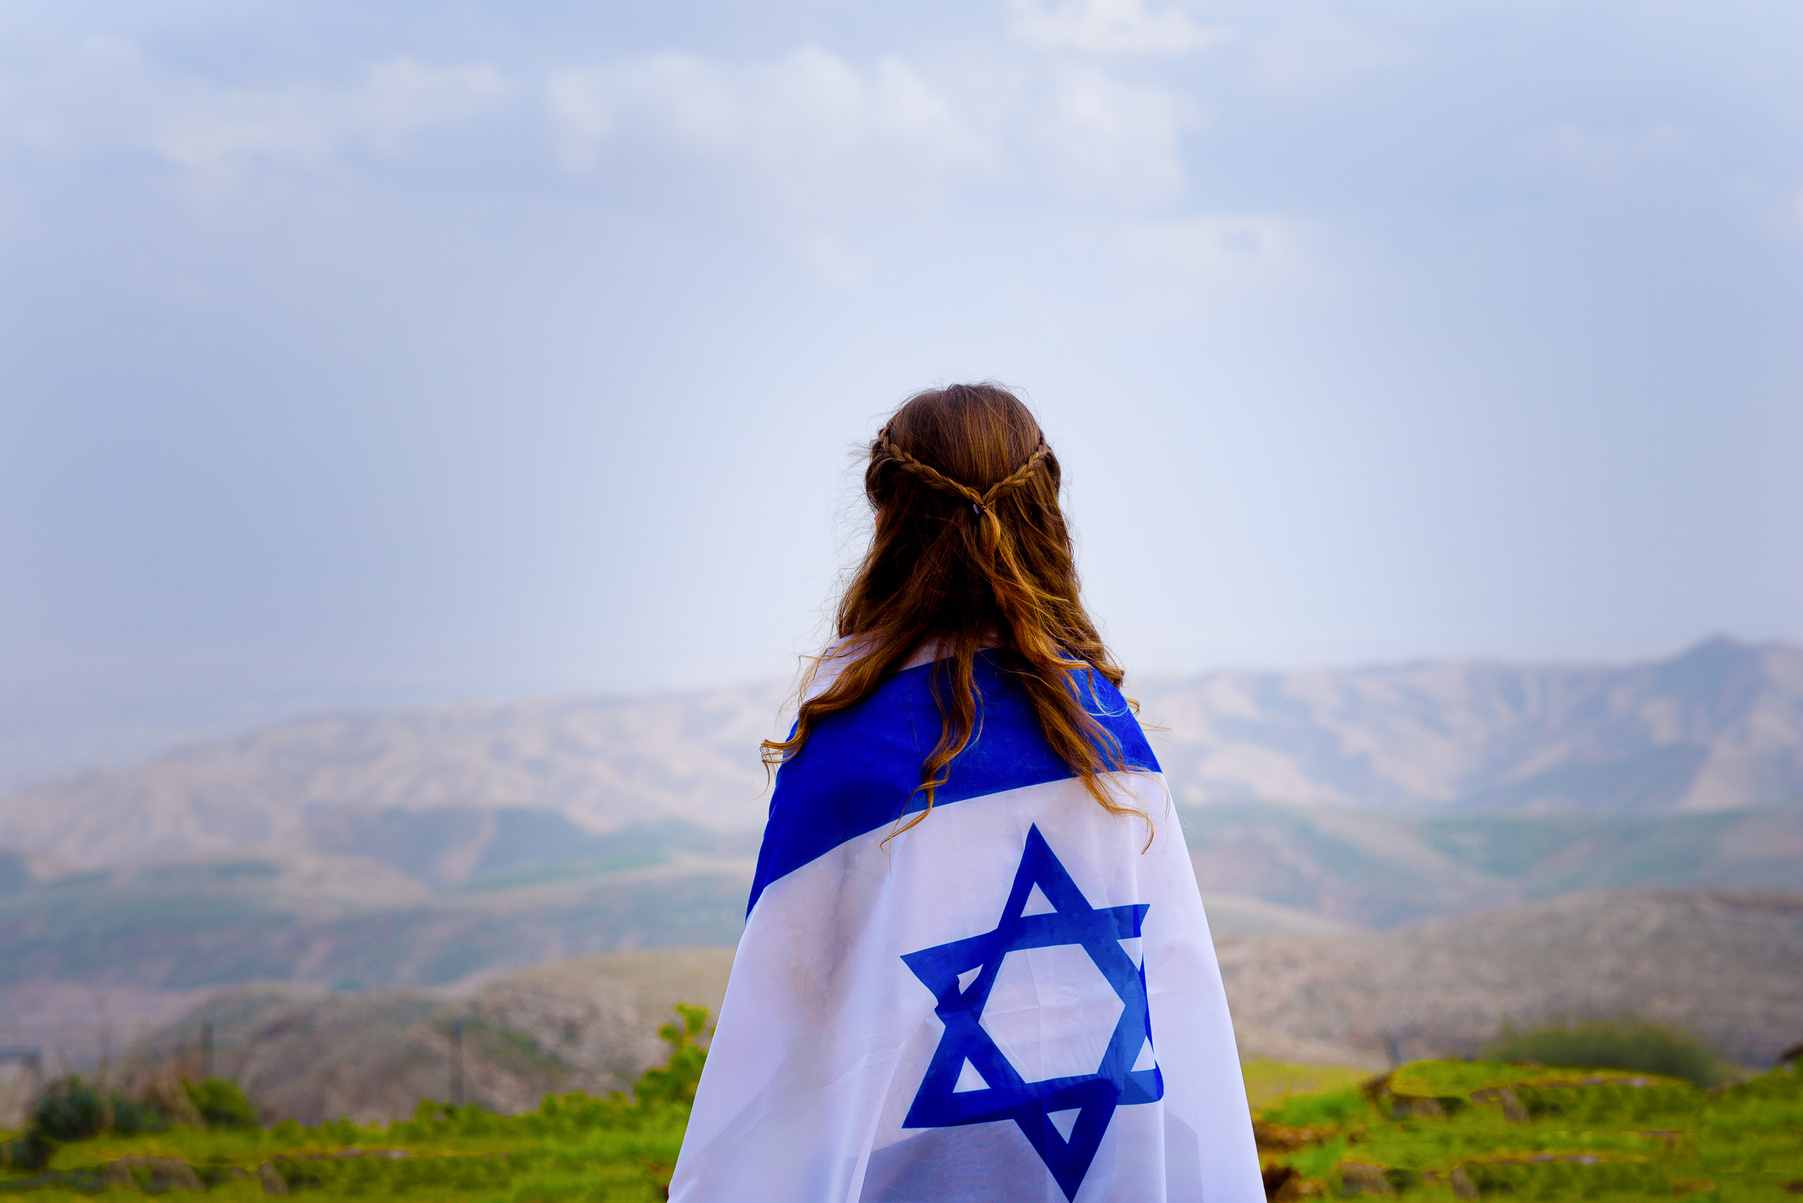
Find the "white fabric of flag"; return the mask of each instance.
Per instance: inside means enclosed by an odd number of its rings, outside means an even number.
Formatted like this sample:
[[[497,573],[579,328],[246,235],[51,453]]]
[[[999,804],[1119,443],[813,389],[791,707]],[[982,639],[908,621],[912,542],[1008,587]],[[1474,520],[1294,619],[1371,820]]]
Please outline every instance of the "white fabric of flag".
[[[897,823],[924,806],[919,766],[939,740],[942,722],[926,664],[903,670],[857,707],[821,720],[800,752],[779,770],[746,923],[669,1197],[681,1203],[838,1203],[1253,1203],[1265,1199],[1230,1020],[1195,876],[1150,747],[1119,692],[1091,673],[1073,677],[1090,710],[1119,742],[1130,770],[1105,778],[1154,822],[1150,848],[1143,819],[1107,813],[1049,747],[1025,694],[988,651],[977,656],[980,725],[923,821],[896,835]]]

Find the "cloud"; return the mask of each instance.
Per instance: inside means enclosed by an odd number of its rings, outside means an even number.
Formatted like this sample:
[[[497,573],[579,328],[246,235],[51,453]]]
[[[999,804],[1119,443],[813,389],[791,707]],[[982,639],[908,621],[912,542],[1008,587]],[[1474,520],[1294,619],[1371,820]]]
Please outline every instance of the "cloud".
[[[491,108],[511,91],[507,82],[488,64],[437,66],[406,57],[370,65],[355,84],[336,86],[309,83],[283,87],[233,88],[169,70],[149,60],[129,41],[96,38],[80,44],[59,61],[48,63],[30,78],[9,80],[7,111],[0,118],[12,141],[36,152],[70,157],[122,149],[148,151],[167,163],[215,183],[254,164],[323,167],[352,146],[395,154],[409,135],[426,128],[465,121]]]
[[[369,68],[361,85],[336,89],[307,86],[276,90],[230,90],[193,86],[181,89],[154,124],[150,142],[169,161],[201,173],[214,174],[251,162],[321,164],[348,146],[362,144],[390,154],[398,150],[407,135],[430,127],[467,121],[506,95],[509,87],[494,69],[486,64],[437,67],[404,57]]]
[[[719,219],[761,226],[835,287],[853,287],[870,274],[878,247],[900,228],[968,204],[1100,207],[1106,221],[1156,212],[1181,201],[1188,189],[1183,141],[1204,115],[1180,90],[1131,64],[1024,52],[1016,44],[922,60],[896,55],[857,58],[809,44],[765,58],[737,59],[681,53],[646,53],[595,65],[567,64],[540,69],[536,106],[507,106],[521,86],[486,62],[433,62],[414,54],[376,60],[347,78],[248,84],[161,60],[125,39],[90,39],[72,43],[22,77],[16,70],[0,78],[0,142],[66,156],[147,155],[184,173],[197,193],[212,193],[265,170],[355,174],[359,159],[405,159],[426,132],[446,130],[427,153],[471,161],[474,123],[499,113],[515,146],[548,133],[551,152],[571,184],[601,180],[627,206],[714,208]],[[1119,48],[1191,45],[1200,36],[1177,8],[1152,13],[1117,4],[1016,11],[1046,35],[1059,22],[1061,45]]]
[[[931,71],[892,56],[863,65],[813,46],[775,60],[737,65],[682,55],[654,55],[597,69],[554,71],[545,86],[545,102],[560,160],[572,173],[598,173],[609,155],[632,149],[679,155],[734,173],[777,209],[792,214],[886,213],[971,187],[1051,184],[1065,194],[1138,209],[1168,202],[1185,189],[1180,136],[1201,119],[1198,111],[1178,94],[1160,85],[1129,81],[1097,66],[1043,65],[1027,69],[992,62],[990,70]]]
[[[1012,34],[1029,44],[1094,54],[1148,53],[1155,54],[1184,54],[1225,39],[1225,32],[1197,27],[1180,8],[1173,6],[1155,14],[1146,12],[1140,0],[1069,0],[1049,5],[1040,0],[1009,0]]]
[[[905,60],[889,56],[864,65],[810,45],[773,60],[733,63],[675,54],[650,55],[594,69],[553,71],[544,85],[545,108],[559,160],[573,176],[607,176],[628,161],[633,171],[650,170],[633,187],[677,180],[692,200],[696,167],[713,178],[704,192],[725,202],[737,221],[749,216],[766,224],[819,279],[838,289],[858,288],[867,278],[874,261],[867,242],[873,228],[933,206],[973,183],[995,182],[1004,172],[997,128],[956,89],[941,86]]]
[[[937,187],[956,175],[993,175],[999,155],[985,133],[953,99],[905,61],[886,57],[864,67],[816,47],[804,47],[775,61],[731,65],[686,55],[660,54],[592,70],[556,70],[546,82],[545,101],[560,159],[573,173],[595,170],[604,146],[615,140],[639,140],[749,172],[791,206],[839,202],[848,192],[888,186],[908,194]]]
[[[545,109],[559,161],[576,177],[632,179],[636,188],[662,175],[667,187],[682,187],[685,204],[698,195],[721,197],[737,219],[758,214],[820,279],[838,288],[856,288],[875,264],[872,245],[901,224],[985,190],[1027,196],[1033,205],[1047,195],[1141,213],[1178,200],[1187,188],[1180,139],[1202,117],[1186,99],[1161,85],[1127,80],[1097,64],[989,62],[987,70],[934,69],[891,56],[863,64],[813,46],[777,58],[746,63],[670,54],[651,55],[590,69],[553,71],[544,85]],[[693,171],[705,172],[711,183],[697,189]]]

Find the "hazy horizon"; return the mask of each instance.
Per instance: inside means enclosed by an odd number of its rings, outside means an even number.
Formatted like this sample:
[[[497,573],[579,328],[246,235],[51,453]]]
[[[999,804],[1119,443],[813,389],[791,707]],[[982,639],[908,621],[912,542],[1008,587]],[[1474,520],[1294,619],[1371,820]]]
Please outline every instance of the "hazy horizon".
[[[80,719],[73,723],[25,725],[0,738],[0,793],[91,771],[133,767],[188,747],[288,722],[333,714],[377,714],[469,705],[498,707],[551,700],[661,698],[798,681],[796,672],[640,690],[543,691],[524,693],[369,694],[352,697],[325,692],[313,698],[270,696],[213,697],[188,707],[165,704],[153,709]],[[1135,679],[1163,684],[1192,680],[1219,673],[1350,672],[1404,668],[1433,663],[1481,663],[1520,666],[1632,667],[1638,664],[1667,662],[1721,640],[1745,646],[1796,646],[1783,641],[1744,641],[1717,634],[1653,657],[1589,659],[1554,657],[1538,660],[1478,655],[1467,657],[1407,657],[1346,663],[1280,666],[1228,663],[1178,671],[1128,665],[1130,690]]]

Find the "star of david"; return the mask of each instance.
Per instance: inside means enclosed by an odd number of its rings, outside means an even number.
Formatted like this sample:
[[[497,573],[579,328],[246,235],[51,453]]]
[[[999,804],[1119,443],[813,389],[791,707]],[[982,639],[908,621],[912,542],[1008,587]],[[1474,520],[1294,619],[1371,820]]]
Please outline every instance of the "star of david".
[[[902,1126],[921,1129],[1012,1120],[1031,1144],[1066,1197],[1073,1201],[1118,1107],[1157,1101],[1164,1093],[1158,1066],[1132,1069],[1151,1037],[1143,965],[1137,968],[1119,941],[1139,937],[1148,904],[1092,908],[1035,825],[1030,832],[1003,911],[993,931],[903,955],[903,961],[934,995],[944,1032]],[[1094,1073],[1026,1082],[979,1022],[1002,963],[1010,951],[1080,944],[1125,1005],[1100,1063]],[[1035,885],[1054,909],[1050,913],[1023,914]],[[966,1061],[981,1076],[982,1087],[957,1090]],[[1050,1117],[1076,1109],[1067,1138]]]

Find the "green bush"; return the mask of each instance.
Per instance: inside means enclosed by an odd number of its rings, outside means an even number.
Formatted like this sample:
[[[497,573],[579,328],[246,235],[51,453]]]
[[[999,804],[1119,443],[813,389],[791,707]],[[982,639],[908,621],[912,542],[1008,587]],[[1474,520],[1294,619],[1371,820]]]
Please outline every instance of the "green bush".
[[[666,1067],[646,1069],[635,1084],[635,1096],[642,1107],[662,1103],[679,1103],[685,1106],[692,1106],[706,1056],[706,1051],[694,1045],[693,1040],[702,1034],[708,1017],[708,1008],[680,1003],[674,1007],[683,1022],[666,1024],[659,1028],[659,1036],[671,1045],[671,1055]]]
[[[183,1081],[182,1086],[188,1100],[205,1125],[210,1128],[226,1128],[247,1129],[259,1127],[259,1119],[255,1108],[239,1085],[233,1080],[211,1077],[198,1082]]]
[[[1524,1032],[1507,1026],[1486,1051],[1486,1058],[1500,1061],[1537,1063],[1560,1068],[1605,1068],[1634,1071],[1681,1079],[1706,1088],[1720,1084],[1732,1074],[1732,1067],[1725,1063],[1700,1038],[1670,1026],[1630,1019],[1559,1021]]]
[[[56,1142],[68,1142],[91,1138],[107,1131],[110,1125],[110,1111],[105,1093],[78,1076],[72,1075],[51,1085],[39,1100],[32,1117],[28,1130]]]
[[[15,1169],[27,1171],[39,1170],[48,1163],[55,1150],[55,1144],[28,1130],[26,1136],[0,1143],[0,1163]]]
[[[128,1100],[116,1091],[108,1091],[73,1074],[51,1084],[39,1099],[23,1137],[7,1142],[3,1148],[5,1163],[19,1169],[35,1170],[45,1166],[59,1144],[89,1139],[108,1133],[126,1137],[161,1131],[169,1126],[168,1118],[154,1106]]]

